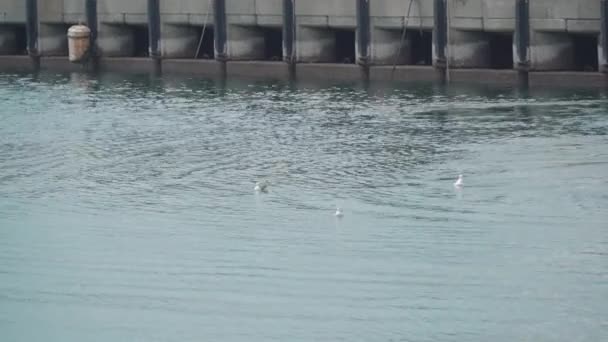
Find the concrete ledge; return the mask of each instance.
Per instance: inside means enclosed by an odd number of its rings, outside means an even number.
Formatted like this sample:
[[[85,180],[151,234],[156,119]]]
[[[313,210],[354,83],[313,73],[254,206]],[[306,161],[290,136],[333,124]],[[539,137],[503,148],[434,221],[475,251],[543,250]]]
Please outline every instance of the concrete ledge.
[[[355,64],[338,64],[316,63],[308,63],[304,64],[296,64],[296,78],[299,80],[322,80],[331,81],[335,80],[346,81],[359,81],[363,79],[363,72],[361,67]]]
[[[372,17],[371,22],[374,27],[401,30],[405,23],[403,17]],[[434,24],[434,19],[431,17],[419,17],[411,16],[407,22],[407,27],[410,29],[417,30],[421,28],[424,30],[432,29]]]
[[[459,82],[489,84],[511,84],[516,85],[518,82],[518,75],[517,71],[508,69],[507,70],[485,69],[450,69],[449,72],[450,77],[449,78],[450,82]]]
[[[162,71],[166,73],[185,74],[201,76],[217,77],[222,75],[222,67],[221,63],[214,60],[174,59],[162,59]]]
[[[29,72],[34,71],[34,66],[30,57],[26,55],[12,56],[7,55],[5,56],[0,56],[0,71],[25,71]]]
[[[288,80],[290,77],[288,64],[280,61],[279,62],[261,61],[231,61],[227,62],[226,73],[228,77],[249,77],[270,79],[283,80]]]
[[[567,19],[566,22],[568,32],[580,33],[584,33],[599,34],[600,32],[600,20],[581,20]]]
[[[154,72],[155,67],[154,62],[151,58],[127,57],[108,57],[100,59],[99,65],[101,70],[108,71],[114,71],[132,73],[150,73]]]
[[[529,83],[530,87],[536,86],[569,87],[606,87],[608,84],[608,76],[599,72],[571,72],[567,71],[557,72],[550,72],[529,72]]]
[[[498,19],[485,19],[483,22],[484,30],[492,32],[513,32],[515,29],[515,19],[502,18]]]
[[[370,80],[375,81],[391,81],[391,74],[393,74],[393,80],[398,81],[435,81],[440,80],[440,75],[438,70],[431,66],[408,66],[400,65],[395,68],[394,75],[392,66],[372,66],[370,69]]]
[[[87,70],[87,68],[85,65],[72,63],[69,61],[68,56],[56,56],[50,57],[40,57],[40,70],[48,70],[66,72],[80,71]]]

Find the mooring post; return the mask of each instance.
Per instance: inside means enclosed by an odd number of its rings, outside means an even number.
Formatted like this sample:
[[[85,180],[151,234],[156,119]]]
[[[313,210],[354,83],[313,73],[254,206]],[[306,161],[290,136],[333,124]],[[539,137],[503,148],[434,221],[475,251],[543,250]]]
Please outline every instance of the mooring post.
[[[518,71],[518,80],[521,85],[528,85],[528,73],[530,65],[529,55],[530,35],[529,4],[529,0],[516,0],[515,7],[515,12],[516,23],[514,36],[515,42],[515,55],[516,59],[513,67]]]
[[[38,26],[38,17],[37,0],[26,0],[26,25],[27,47],[28,56],[29,56],[32,62],[34,69],[38,70],[40,66],[40,57],[38,49],[38,33],[39,35]]]
[[[89,61],[91,66],[93,70],[97,70],[97,57],[98,59],[97,50],[97,37],[98,33],[97,12],[97,0],[85,0],[85,5],[86,19],[87,25],[90,30],[90,44]]]
[[[369,77],[369,66],[370,58],[369,54],[370,48],[370,11],[369,0],[357,0],[356,13],[357,28],[356,29],[357,54],[356,58],[357,64],[361,66],[364,77],[367,81]]]
[[[447,13],[446,0],[434,0],[434,25],[433,34],[434,52],[433,65],[438,71],[441,81],[444,82],[446,77],[446,72],[447,62],[446,53],[448,29],[447,24]]]
[[[149,45],[149,55],[154,61],[155,72],[160,72],[161,64],[160,41],[160,11],[159,0],[148,0],[148,23]]]
[[[290,76],[293,79],[295,75],[295,65],[296,59],[294,46],[295,42],[295,30],[296,26],[295,21],[295,13],[294,0],[283,0],[283,60],[288,64]]]
[[[604,73],[608,73],[608,0],[601,0],[600,8],[601,10],[600,38],[599,49],[599,70]]]

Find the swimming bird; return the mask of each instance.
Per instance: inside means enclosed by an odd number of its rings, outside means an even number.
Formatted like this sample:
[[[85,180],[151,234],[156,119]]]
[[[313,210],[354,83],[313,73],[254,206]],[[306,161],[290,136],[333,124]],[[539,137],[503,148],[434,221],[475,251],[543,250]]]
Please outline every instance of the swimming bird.
[[[464,185],[463,182],[463,176],[461,175],[459,175],[457,180],[454,182],[454,186],[458,188],[462,187]]]
[[[337,217],[342,217],[343,215],[342,209],[339,206],[336,210],[335,215]]]
[[[260,192],[267,192],[268,184],[268,182],[264,181],[262,182],[256,182],[254,189],[255,191]]]

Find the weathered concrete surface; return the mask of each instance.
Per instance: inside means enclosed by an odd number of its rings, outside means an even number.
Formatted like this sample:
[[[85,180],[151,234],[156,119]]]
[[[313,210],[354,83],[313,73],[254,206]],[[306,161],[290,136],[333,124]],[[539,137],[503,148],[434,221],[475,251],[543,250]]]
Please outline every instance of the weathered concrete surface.
[[[313,27],[299,26],[296,35],[296,56],[298,62],[332,62],[335,54],[335,36],[332,31]]]
[[[347,28],[356,28],[356,1],[352,0],[307,0],[305,1],[296,1],[295,6],[296,22],[298,26],[313,26],[324,27]]]
[[[468,31],[452,30],[450,34],[450,38],[448,50],[448,54],[449,64],[451,68],[488,68],[490,65],[490,46],[488,41],[486,40],[484,32],[478,31]]]
[[[33,66],[32,61],[29,56],[0,56],[0,71],[9,71],[13,72],[18,71],[35,71]]]
[[[196,26],[167,24],[166,23],[161,26],[161,52],[163,57],[168,58],[195,58],[197,48],[199,44],[202,28]]]
[[[450,21],[452,29],[495,31],[501,32],[514,30],[515,24],[514,16],[515,14],[515,0],[463,0],[461,1],[449,1],[450,7],[449,12],[451,15]]]
[[[373,81],[385,81],[389,80],[402,81],[437,81],[441,79],[440,75],[436,69],[430,66],[398,66],[393,70],[393,66],[372,66],[370,69],[369,79]]]
[[[105,57],[126,57],[131,56],[135,53],[134,33],[127,25],[103,24],[98,27],[99,30],[97,42],[100,54]]]
[[[259,27],[252,26],[229,25],[227,33],[227,53],[230,60],[252,60],[263,59],[265,52],[265,41],[263,32]]]
[[[26,19],[25,15],[26,11],[25,6],[25,0],[0,0],[0,23],[25,23]]]
[[[98,19],[100,23],[131,24],[147,24],[147,0],[98,0]]]
[[[172,74],[170,73],[212,77],[217,77],[222,76],[222,63],[212,60],[176,59],[163,59],[162,64],[162,69],[163,73]]]
[[[529,83],[530,87],[594,87],[592,88],[601,87],[608,87],[608,80],[605,74],[594,72],[529,72]]]
[[[244,0],[232,1],[228,0],[226,3],[226,12],[228,25],[232,24],[256,26],[263,26],[280,27],[282,23],[282,0]]]
[[[403,29],[388,29],[375,27],[372,31],[371,36],[371,60],[373,64],[409,64],[411,61],[410,40],[406,35],[402,43]]]
[[[353,64],[334,64],[314,63],[296,64],[296,78],[299,80],[318,80],[325,81],[323,80],[359,81],[363,79],[362,68]]]
[[[405,24],[409,28],[420,28],[431,29],[433,26],[433,0],[389,0],[379,1],[370,1],[370,14],[373,27],[384,28],[392,28],[401,29]]]
[[[16,32],[14,28],[10,26],[0,26],[0,55],[8,55],[17,53],[17,39]]]
[[[555,32],[537,32],[532,32],[530,46],[530,54],[531,70],[567,70],[572,67],[574,60],[574,48],[572,38],[566,34]]]
[[[85,0],[39,0],[38,5],[39,19],[41,23],[78,23],[78,21],[85,21],[84,8],[85,4]]]
[[[481,81],[486,84],[512,84],[514,85],[518,83],[518,75],[517,71],[511,70],[474,69],[450,69],[449,74],[449,82],[478,83]]]
[[[179,25],[199,25],[201,26],[207,24],[208,26],[213,24],[213,4],[214,0],[172,0],[170,1],[160,1],[160,10],[162,23],[167,23]]]
[[[600,5],[600,1],[596,0],[534,0],[530,2],[530,13],[531,29],[534,31],[588,32],[592,32],[599,33]]]
[[[40,54],[44,56],[68,56],[68,50],[67,31],[70,25],[59,23],[57,24],[40,24],[39,29],[39,35],[38,46]]]
[[[40,58],[40,70],[48,70],[64,72],[79,71],[88,71],[87,66],[79,64],[70,63],[67,57],[59,56],[54,56],[50,57]]]
[[[283,22],[282,11],[282,0],[242,0],[238,1],[226,1],[227,39],[227,53],[230,60],[257,60],[265,58],[265,41],[263,27],[280,28]]]
[[[118,57],[112,58],[104,58],[100,59],[100,69],[106,71],[112,71],[130,73],[153,73],[155,70],[155,61],[149,58],[136,58],[130,57],[126,58]]]
[[[283,62],[255,61],[229,61],[227,64],[227,77],[248,77],[269,79],[282,80],[288,80],[290,77],[288,64]]]

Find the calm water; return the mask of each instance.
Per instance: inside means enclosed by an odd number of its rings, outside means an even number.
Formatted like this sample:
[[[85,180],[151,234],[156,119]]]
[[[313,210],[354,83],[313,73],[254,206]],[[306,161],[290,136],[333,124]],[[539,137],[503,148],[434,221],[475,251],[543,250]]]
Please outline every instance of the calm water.
[[[422,85],[391,88],[380,86],[326,86],[202,81],[107,75],[94,78],[76,74],[28,76],[0,74],[0,333],[5,341],[608,341],[608,95],[598,91],[543,91],[528,94],[508,89],[450,88]],[[252,187],[258,178],[272,181],[269,194],[255,194]],[[451,185],[459,173],[464,174],[465,187],[459,192]],[[333,214],[338,204],[346,215],[338,220]]]

